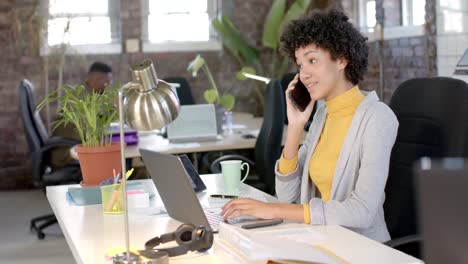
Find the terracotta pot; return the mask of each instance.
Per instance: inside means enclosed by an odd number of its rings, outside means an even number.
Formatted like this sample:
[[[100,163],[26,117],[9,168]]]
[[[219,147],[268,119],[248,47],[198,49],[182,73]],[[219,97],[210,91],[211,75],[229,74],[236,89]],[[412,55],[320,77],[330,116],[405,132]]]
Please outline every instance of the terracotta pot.
[[[110,146],[100,147],[84,147],[81,145],[76,146],[75,149],[78,155],[80,163],[81,170],[83,178],[81,185],[84,186],[90,186],[99,185],[101,181],[105,180],[113,176],[113,169],[115,169],[118,174],[121,170],[120,143],[116,142],[111,144]]]

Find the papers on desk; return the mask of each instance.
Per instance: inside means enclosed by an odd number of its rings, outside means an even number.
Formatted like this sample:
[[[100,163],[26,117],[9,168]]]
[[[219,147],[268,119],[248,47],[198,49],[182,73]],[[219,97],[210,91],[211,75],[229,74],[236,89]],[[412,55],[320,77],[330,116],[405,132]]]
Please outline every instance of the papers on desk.
[[[235,226],[222,223],[219,228],[219,239],[215,240],[214,247],[215,254],[227,263],[267,263],[268,260],[302,261],[314,263],[345,263],[347,262],[335,255],[331,252],[323,249],[317,243],[325,239],[324,236],[308,228],[300,229],[301,228],[288,229],[260,232],[255,232],[251,230],[246,230]]]
[[[100,204],[102,203],[101,198],[101,194],[100,187],[98,186],[92,186],[90,187],[72,187],[68,188],[68,192],[66,193],[66,197],[70,204],[74,205],[78,205],[80,206],[85,205]]]
[[[325,240],[325,236],[311,228],[284,228],[286,229],[281,229],[262,231],[257,232],[260,234],[274,236],[286,240],[294,241],[303,243],[308,244],[313,246],[319,244]]]

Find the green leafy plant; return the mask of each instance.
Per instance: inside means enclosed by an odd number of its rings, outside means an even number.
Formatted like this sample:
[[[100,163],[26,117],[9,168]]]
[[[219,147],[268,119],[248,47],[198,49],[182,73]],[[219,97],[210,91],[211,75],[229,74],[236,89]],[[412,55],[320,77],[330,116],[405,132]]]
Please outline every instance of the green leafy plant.
[[[84,85],[71,86],[73,85],[65,85],[48,94],[39,105],[39,110],[47,104],[58,101],[58,111],[59,117],[55,123],[54,129],[61,125],[65,126],[70,124],[78,131],[82,145],[86,147],[94,147],[107,146],[111,144],[111,135],[107,132],[111,122],[116,121],[118,116],[117,109],[113,102],[116,100],[118,90],[121,84],[116,84],[112,87],[108,86],[102,93],[88,92]]]
[[[226,89],[223,95],[220,96],[219,90],[208,66],[205,60],[201,55],[197,55],[189,64],[187,70],[192,73],[193,76],[196,77],[199,70],[202,70],[207,76],[210,83],[211,87],[204,92],[204,99],[209,103],[217,104],[223,106],[227,111],[231,111],[234,107],[235,103],[235,98],[232,94],[228,94]]]
[[[227,16],[222,16],[213,20],[212,25],[222,40],[223,44],[236,59],[241,67],[240,71],[236,73],[237,79],[242,80],[248,79],[242,73],[256,74],[271,78],[281,78],[289,67],[288,59],[279,55],[279,41],[281,33],[286,25],[292,20],[296,19],[305,14],[311,6],[311,0],[296,0],[287,8],[286,0],[274,0],[265,21],[262,37],[262,43],[263,49],[258,49],[248,44]],[[255,92],[258,102],[263,106],[263,96],[265,85],[255,82]],[[268,56],[268,60],[262,60],[260,55]]]

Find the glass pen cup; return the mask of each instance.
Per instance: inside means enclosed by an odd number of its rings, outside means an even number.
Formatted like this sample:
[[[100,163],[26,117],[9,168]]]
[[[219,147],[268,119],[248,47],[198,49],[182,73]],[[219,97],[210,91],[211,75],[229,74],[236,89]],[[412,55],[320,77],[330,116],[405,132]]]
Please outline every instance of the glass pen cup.
[[[110,185],[105,185],[100,187],[101,191],[102,202],[103,210],[104,214],[122,214],[124,211],[123,190],[121,186],[121,184],[114,184]]]

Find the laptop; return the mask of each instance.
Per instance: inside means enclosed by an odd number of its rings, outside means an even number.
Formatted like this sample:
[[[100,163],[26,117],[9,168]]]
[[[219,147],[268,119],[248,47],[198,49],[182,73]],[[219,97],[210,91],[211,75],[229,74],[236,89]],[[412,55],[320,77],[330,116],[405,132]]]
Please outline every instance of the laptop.
[[[455,75],[468,75],[468,47],[458,62],[455,69],[454,74]]]
[[[215,108],[213,104],[197,104],[195,105],[182,105],[178,117],[172,123],[167,126],[167,137],[171,143],[176,143],[199,142],[210,141],[214,141],[218,140],[216,117]]]
[[[211,228],[212,232],[217,232],[220,224],[223,220],[222,216],[215,210],[203,210],[190,181],[187,173],[180,158],[173,155],[159,153],[151,150],[144,149],[140,149],[143,160],[152,178],[169,216],[183,223],[191,223],[197,226],[203,225]],[[275,219],[267,220],[248,217],[241,217],[227,222],[246,229],[273,225],[282,223],[283,219]]]
[[[467,203],[468,199],[468,159],[456,158],[448,158],[436,160],[427,158],[423,158],[416,166],[416,176],[418,196],[419,219],[422,226],[423,244],[423,254],[425,263],[468,263],[468,207]]]

